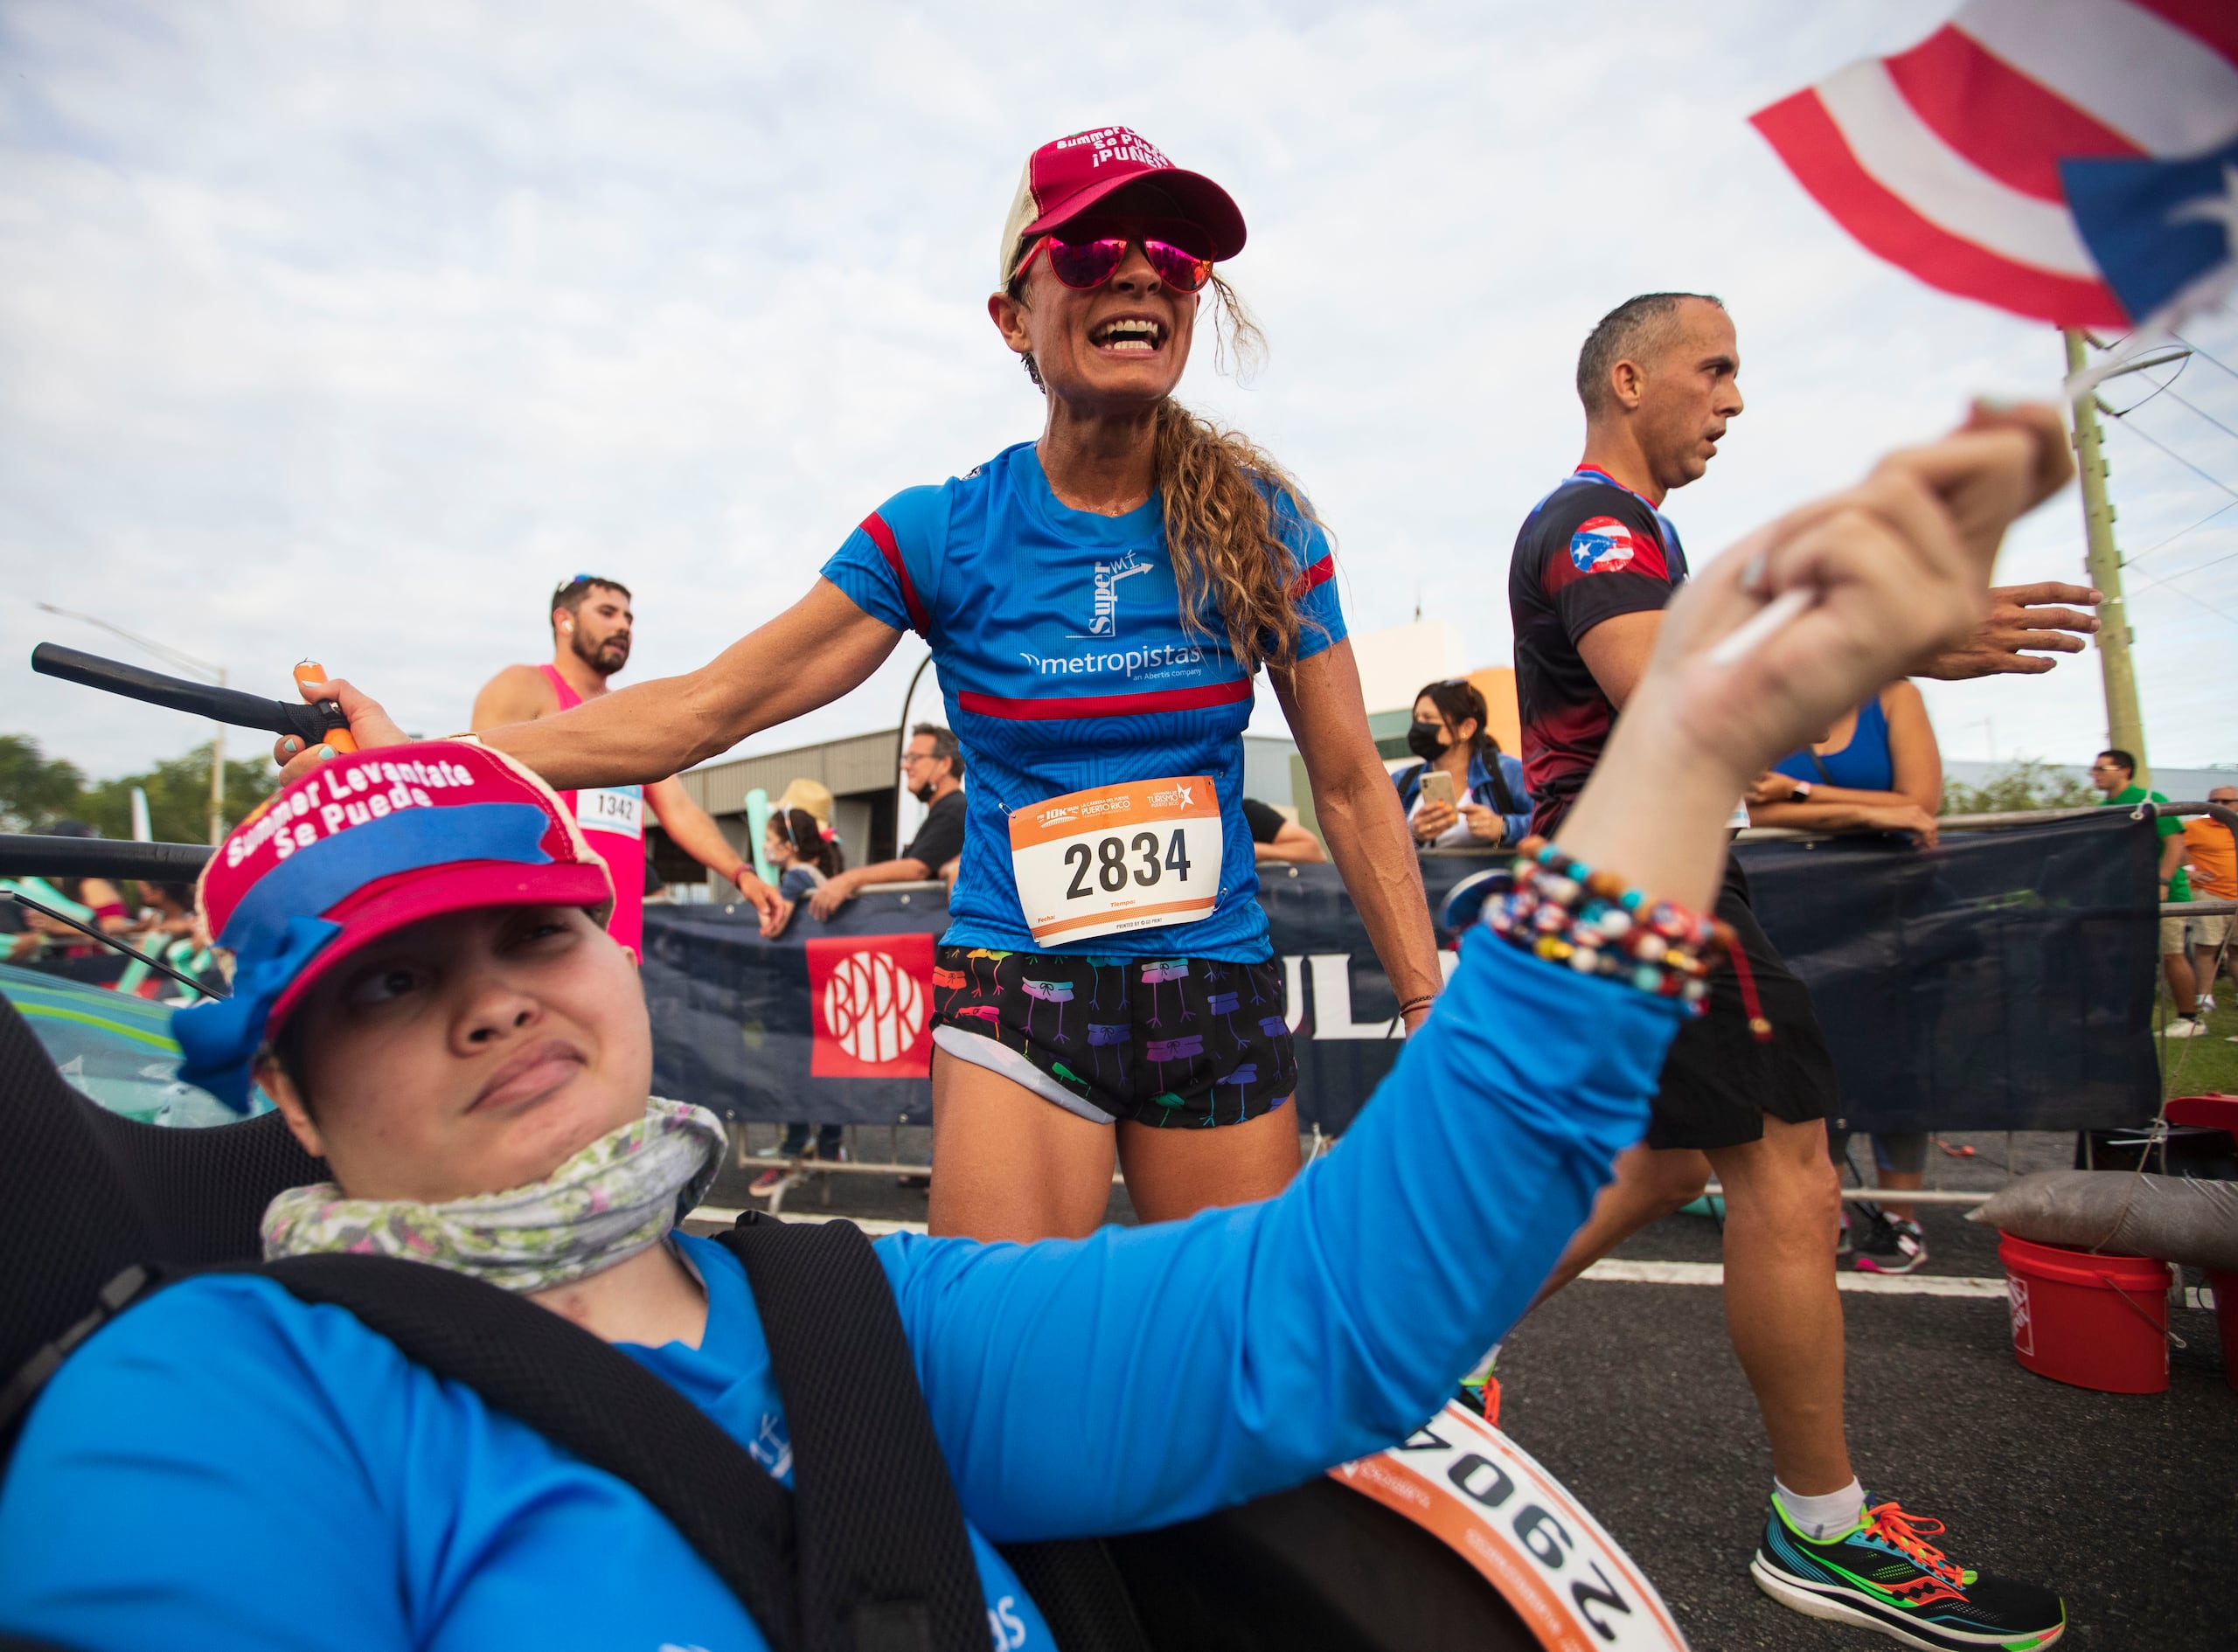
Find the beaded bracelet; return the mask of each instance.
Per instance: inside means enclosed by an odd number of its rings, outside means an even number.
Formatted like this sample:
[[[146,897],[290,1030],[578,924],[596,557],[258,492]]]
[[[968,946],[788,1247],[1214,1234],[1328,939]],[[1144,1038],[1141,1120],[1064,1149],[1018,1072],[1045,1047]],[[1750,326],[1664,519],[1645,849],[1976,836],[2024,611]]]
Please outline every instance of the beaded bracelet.
[[[1549,961],[1564,962],[1581,973],[1615,978],[1656,996],[1679,998],[1699,1015],[1706,992],[1705,977],[1717,956],[1733,947],[1733,932],[1722,922],[1699,918],[1669,902],[1654,902],[1610,873],[1595,871],[1535,835],[1519,844],[1510,891],[1487,904],[1485,923],[1503,939]]]

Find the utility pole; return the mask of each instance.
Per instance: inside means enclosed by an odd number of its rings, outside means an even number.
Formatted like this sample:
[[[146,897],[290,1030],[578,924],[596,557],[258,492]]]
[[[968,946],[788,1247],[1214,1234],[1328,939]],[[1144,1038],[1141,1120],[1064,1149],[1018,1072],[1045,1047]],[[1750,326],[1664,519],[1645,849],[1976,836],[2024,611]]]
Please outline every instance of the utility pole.
[[[2109,746],[2130,752],[2137,759],[2138,782],[2149,786],[2150,777],[2140,705],[2132,665],[2133,629],[2128,621],[2121,580],[2122,563],[2113,532],[2115,512],[2108,496],[2102,434],[2092,394],[2074,400],[2071,410],[2086,531],[2086,565],[2090,584],[2102,594],[2097,645],[2101,656]],[[2086,364],[2084,334],[2070,328],[2063,332],[2069,373],[2081,371]]]

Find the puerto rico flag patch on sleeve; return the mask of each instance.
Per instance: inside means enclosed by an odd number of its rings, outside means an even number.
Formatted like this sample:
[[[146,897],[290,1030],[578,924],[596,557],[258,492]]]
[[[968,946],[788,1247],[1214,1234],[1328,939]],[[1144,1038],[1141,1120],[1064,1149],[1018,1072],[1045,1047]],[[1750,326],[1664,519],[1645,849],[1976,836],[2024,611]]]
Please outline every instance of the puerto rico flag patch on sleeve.
[[[1573,532],[1569,544],[1569,558],[1579,573],[1606,573],[1631,568],[1638,548],[1633,532],[1624,524],[1612,517],[1602,516],[1588,518]]]

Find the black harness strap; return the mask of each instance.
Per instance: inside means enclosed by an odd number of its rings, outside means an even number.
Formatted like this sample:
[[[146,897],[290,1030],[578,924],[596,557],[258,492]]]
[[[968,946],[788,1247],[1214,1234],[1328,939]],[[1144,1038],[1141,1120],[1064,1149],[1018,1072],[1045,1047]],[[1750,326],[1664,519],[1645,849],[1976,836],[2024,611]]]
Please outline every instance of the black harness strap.
[[[806,1652],[984,1652],[990,1635],[984,1600],[960,1504],[932,1425],[890,1285],[867,1238],[851,1223],[789,1224],[748,1211],[721,1240],[745,1265],[766,1336],[794,1450],[795,1513],[801,1537],[800,1597]]]
[[[636,1489],[673,1524],[744,1604],[775,1652],[807,1652],[796,1609],[795,1524],[790,1496],[733,1438],[676,1388],[587,1331],[523,1297],[444,1268],[387,1258],[330,1253],[288,1259],[258,1267],[302,1300],[344,1308],[422,1367],[472,1388],[487,1401]]]

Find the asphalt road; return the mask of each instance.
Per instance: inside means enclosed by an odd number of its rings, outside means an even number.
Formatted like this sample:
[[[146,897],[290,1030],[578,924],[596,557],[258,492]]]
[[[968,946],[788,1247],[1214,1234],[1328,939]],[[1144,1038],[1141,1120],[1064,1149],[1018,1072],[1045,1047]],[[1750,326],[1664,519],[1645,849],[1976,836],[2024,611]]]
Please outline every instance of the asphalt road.
[[[2119,1652],[2224,1652],[2238,1638],[2238,1394],[2224,1383],[2214,1315],[2194,1308],[2175,1310],[2171,1326],[2189,1345],[2172,1353],[2170,1391],[2145,1397],[2099,1394],[2033,1376],[2013,1359],[2002,1299],[1845,1294],[1849,1426],[1852,1454],[1870,1493],[1947,1523],[1947,1550],[1968,1566],[2051,1584],[2064,1594],[2072,1627],[2062,1646]],[[1727,1339],[1716,1288],[1584,1281],[1548,1303],[1510,1336],[1501,1354],[1505,1427],[1567,1484],[1629,1550],[1662,1591],[1699,1652],[1865,1652],[1894,1644],[1882,1637],[1798,1617],[1766,1600],[1747,1576],[1772,1479],[1769,1456],[1748,1390]],[[866,1176],[829,1177],[789,1194],[789,1210],[923,1221],[925,1194]],[[1948,1207],[1924,1207],[1933,1274],[1998,1276],[1995,1234]],[[1679,1215],[1635,1236],[1616,1254],[1632,1260],[1714,1262],[1720,1258],[1720,1230],[1709,1217]],[[2006,1137],[1951,1137],[1979,1149],[1971,1162],[1940,1156],[1934,1170],[1950,1188],[1992,1188],[2003,1179]],[[2024,1135],[2009,1143],[2019,1170],[2067,1166],[2073,1138]],[[858,1131],[857,1151],[922,1161],[925,1132]],[[711,1201],[747,1205],[751,1171],[726,1175]],[[1113,1219],[1129,1219],[1123,1192],[1114,1192]]]

